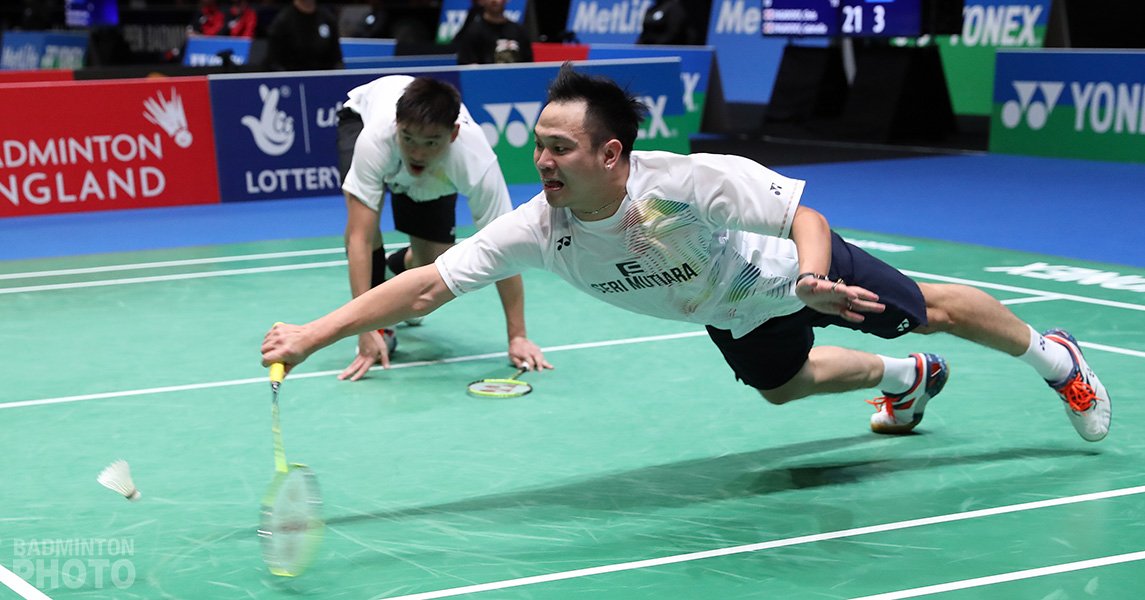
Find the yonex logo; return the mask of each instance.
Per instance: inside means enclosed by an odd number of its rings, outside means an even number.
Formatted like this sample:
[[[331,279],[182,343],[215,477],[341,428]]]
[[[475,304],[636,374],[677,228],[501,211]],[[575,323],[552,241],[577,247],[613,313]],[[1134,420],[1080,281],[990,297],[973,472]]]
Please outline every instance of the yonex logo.
[[[492,123],[481,123],[482,129],[491,146],[496,148],[503,133],[509,145],[515,147],[522,147],[531,142],[533,128],[536,123],[542,108],[542,102],[495,103],[482,106],[493,119]],[[515,112],[518,118],[510,120]]]
[[[1020,124],[1024,115],[1027,126],[1031,129],[1040,130],[1045,126],[1064,89],[1064,83],[1055,81],[1013,81],[1012,84],[1018,96],[1018,100],[1010,100],[1003,105],[1001,113],[1002,124],[1009,129],[1014,129]],[[1041,98],[1034,101],[1035,95],[1040,91]]]
[[[647,128],[638,130],[638,139],[665,137],[672,137],[676,133],[669,129],[664,119],[664,115],[668,98],[665,94],[655,98],[648,96],[642,97],[641,100],[647,107],[649,111],[649,123]]]
[[[897,327],[897,332],[904,332],[908,330],[910,326],[910,323],[908,319],[904,319]]]
[[[557,244],[557,250],[559,251],[565,247],[571,246],[571,236],[564,236],[559,238]]]

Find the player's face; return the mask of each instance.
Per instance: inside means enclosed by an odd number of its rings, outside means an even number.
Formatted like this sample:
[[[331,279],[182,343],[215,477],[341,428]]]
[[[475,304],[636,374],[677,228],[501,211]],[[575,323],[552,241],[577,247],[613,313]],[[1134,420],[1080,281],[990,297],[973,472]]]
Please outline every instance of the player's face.
[[[561,103],[550,103],[543,110],[534,129],[535,144],[534,151],[534,162],[541,178],[546,199],[551,206],[584,211],[595,210],[613,192],[609,192],[604,147],[594,148],[589,134],[584,126],[586,108],[583,101]]]
[[[439,125],[423,125],[399,123],[397,127],[397,140],[402,159],[409,173],[415,176],[420,176],[444,154],[453,140],[457,137],[459,129],[457,125],[450,127]]]

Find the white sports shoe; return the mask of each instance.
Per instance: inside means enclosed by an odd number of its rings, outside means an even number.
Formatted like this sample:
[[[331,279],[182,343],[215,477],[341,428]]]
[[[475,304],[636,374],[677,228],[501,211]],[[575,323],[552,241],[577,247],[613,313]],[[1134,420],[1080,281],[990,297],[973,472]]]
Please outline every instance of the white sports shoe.
[[[1058,394],[1065,404],[1065,411],[1075,429],[1083,439],[1093,442],[1100,441],[1107,435],[1111,421],[1111,400],[1105,388],[1084,358],[1075,338],[1065,330],[1054,328],[1043,333],[1044,337],[1065,347],[1069,352],[1073,362],[1073,367],[1067,377],[1057,382],[1046,381]]]
[[[883,396],[867,402],[876,406],[877,410],[870,418],[872,432],[884,434],[901,434],[908,433],[921,422],[927,402],[941,392],[949,376],[949,369],[943,357],[932,354],[915,353],[911,355],[916,361],[916,379],[911,388],[904,392],[896,394],[883,392]]]

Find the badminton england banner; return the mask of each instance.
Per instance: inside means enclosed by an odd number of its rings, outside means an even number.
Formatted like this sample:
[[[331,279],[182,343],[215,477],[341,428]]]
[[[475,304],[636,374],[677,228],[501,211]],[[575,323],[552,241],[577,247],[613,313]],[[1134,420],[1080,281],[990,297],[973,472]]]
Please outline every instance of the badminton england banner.
[[[1039,51],[998,51],[990,129],[989,151],[1002,153],[1137,162],[1145,162],[1145,52],[1043,50]]]
[[[215,147],[207,79],[202,77],[103,82],[64,82],[47,85],[22,85],[0,86],[0,112],[5,124],[0,131],[0,217],[217,203],[219,198],[214,159]]]
[[[496,153],[507,183],[536,183],[538,176],[533,160],[533,129],[544,103],[548,83],[557,75],[559,64],[473,68],[461,71],[462,91],[466,104],[475,120],[480,123]],[[649,108],[649,114],[639,132],[636,149],[652,149],[686,153],[690,150],[690,135],[697,132],[690,127],[684,106],[679,57],[605,61],[591,61],[578,64],[578,69],[588,73],[608,76],[638,96]]]

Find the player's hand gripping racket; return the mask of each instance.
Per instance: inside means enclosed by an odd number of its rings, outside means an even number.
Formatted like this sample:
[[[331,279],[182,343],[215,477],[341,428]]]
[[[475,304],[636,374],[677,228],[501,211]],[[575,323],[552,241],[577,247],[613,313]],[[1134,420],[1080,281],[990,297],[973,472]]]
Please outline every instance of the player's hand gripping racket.
[[[272,427],[276,473],[263,499],[259,533],[263,558],[270,572],[276,576],[293,577],[301,574],[313,558],[323,536],[324,522],[321,516],[321,498],[316,476],[306,465],[287,463],[284,450],[279,420],[278,392],[285,375],[284,364],[275,362],[270,368],[270,379],[272,391]]]
[[[527,368],[520,368],[510,378],[488,378],[468,383],[467,392],[473,396],[495,398],[510,398],[522,396],[531,392],[533,387],[528,383],[517,379],[526,372]]]

